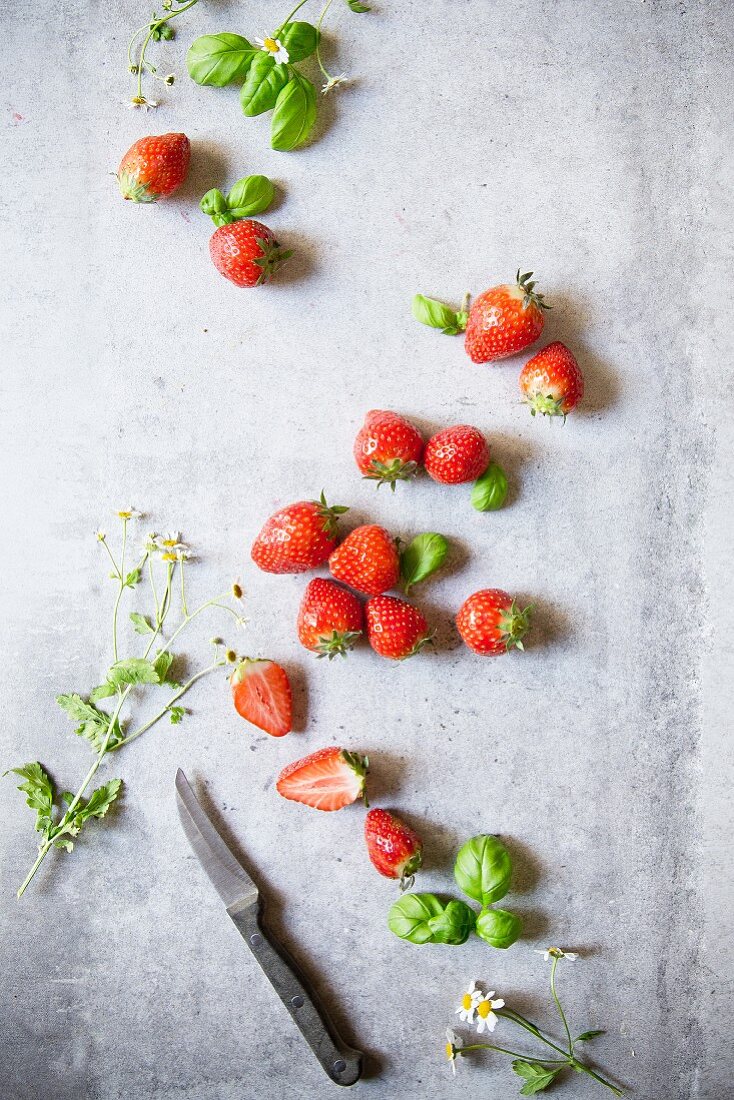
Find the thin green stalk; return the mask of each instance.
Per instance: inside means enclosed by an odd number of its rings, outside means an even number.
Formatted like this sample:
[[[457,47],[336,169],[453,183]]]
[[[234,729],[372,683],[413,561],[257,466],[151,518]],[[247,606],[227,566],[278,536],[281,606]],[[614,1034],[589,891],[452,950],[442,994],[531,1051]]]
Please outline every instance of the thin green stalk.
[[[115,577],[119,579],[121,575],[121,571],[107,543],[106,537],[99,539],[107,553],[111,561],[113,568]]]
[[[332,79],[331,75],[323,64],[320,52],[320,40],[322,23],[333,1],[334,0],[327,0],[327,1],[317,21],[316,27],[318,34],[316,53],[316,59],[322,73],[328,81]]]
[[[188,611],[186,602],[184,572],[184,559],[182,558],[179,564],[180,578],[180,590],[182,610],[185,617],[188,617]]]
[[[300,0],[300,1],[282,24],[283,27],[292,20],[294,15],[303,7],[307,0]]]
[[[620,1097],[624,1096],[623,1092],[602,1076],[594,1071],[584,1063],[572,1058],[569,1063],[573,1068],[586,1074],[612,1091],[615,1096]]]
[[[560,1054],[567,1058],[569,1054],[549,1039],[530,1021],[514,1011],[514,1010],[504,1009],[496,1009],[496,1014],[513,1022],[520,1026]]]
[[[131,742],[144,733],[164,717],[176,702],[200,679],[216,669],[225,665],[226,660],[218,660],[194,675],[171,697],[159,713],[116,744],[111,751],[115,751],[121,747]]]
[[[147,48],[152,37],[154,30],[181,14],[196,4],[199,0],[190,0],[186,4],[153,21],[135,32],[128,47],[128,57],[130,65],[137,67],[137,98],[142,98],[142,80],[144,70],[148,67],[145,56]],[[142,44],[137,62],[131,58],[132,46],[137,38],[147,27],[147,33]]]
[[[113,622],[112,626],[113,642],[113,650],[114,662],[118,661],[118,648],[117,631],[118,613],[121,600],[125,587],[125,559],[127,539],[127,519],[123,517],[122,522],[122,539],[121,560],[118,578],[119,586],[113,610]]]
[[[567,1036],[569,1047],[569,1055],[573,1056],[574,1045],[567,1019],[556,992],[555,981],[555,976],[557,965],[559,960],[557,956],[554,956],[552,961],[550,979],[550,984],[551,992]]]
[[[152,556],[148,556],[148,569],[152,593],[154,598],[156,621],[157,623],[159,616],[159,603],[155,584],[152,560]]]
[[[519,1052],[495,1045],[486,1043],[477,1043],[455,1048],[462,1053],[466,1051],[481,1050],[487,1049],[507,1054],[513,1057],[520,1058],[524,1060],[536,1057],[525,1052]],[[568,1058],[560,1059],[548,1059],[542,1058],[538,1060],[545,1064],[569,1065]]]

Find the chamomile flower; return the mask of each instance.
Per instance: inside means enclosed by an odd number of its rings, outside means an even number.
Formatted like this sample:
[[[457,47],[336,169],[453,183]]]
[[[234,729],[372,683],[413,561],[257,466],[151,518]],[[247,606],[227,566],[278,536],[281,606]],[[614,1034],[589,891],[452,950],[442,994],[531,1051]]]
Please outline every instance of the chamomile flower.
[[[152,101],[141,95],[135,95],[126,104],[129,109],[141,109],[147,112],[150,109],[155,109],[158,105],[157,101]]]
[[[134,519],[142,518],[142,513],[132,507],[129,507],[124,509],[118,510],[117,514],[120,519],[128,521]]]
[[[461,1055],[462,1042],[458,1035],[451,1029],[447,1029],[446,1034],[445,1054],[448,1061],[450,1062],[453,1074],[456,1075],[456,1059]]]
[[[490,991],[487,995],[481,996],[476,1005],[476,1024],[477,1032],[481,1033],[486,1030],[493,1032],[499,1019],[494,1010],[504,1007],[505,1001],[501,998],[493,999],[495,995],[494,991]]]
[[[280,40],[269,37],[262,38],[254,38],[255,43],[259,48],[272,56],[276,64],[287,64],[289,60],[289,54],[286,48],[282,44]]]
[[[482,994],[476,987],[476,982],[472,980],[463,995],[459,1007],[455,1010],[462,1022],[470,1023],[473,1021],[477,1005],[482,998]]]
[[[579,958],[578,953],[572,952],[568,952],[556,947],[549,947],[548,949],[542,950],[536,950],[536,953],[543,955],[544,960],[547,961],[552,958],[559,959],[566,959],[570,961],[574,961]]]
[[[97,540],[100,542],[105,542],[106,538],[106,531],[100,528],[95,532]]]
[[[329,76],[328,80],[322,87],[322,94],[326,95],[331,91],[339,86],[347,84],[350,81],[345,72],[335,76]]]
[[[191,555],[191,551],[188,545],[181,541],[181,534],[177,531],[169,532],[164,535],[156,535],[154,539],[154,548],[162,560],[167,562],[184,561],[189,559]]]

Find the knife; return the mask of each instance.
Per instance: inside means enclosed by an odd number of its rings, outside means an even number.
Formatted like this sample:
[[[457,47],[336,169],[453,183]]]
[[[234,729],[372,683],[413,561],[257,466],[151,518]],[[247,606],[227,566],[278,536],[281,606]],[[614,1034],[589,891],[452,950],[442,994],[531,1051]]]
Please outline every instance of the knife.
[[[178,810],[184,832],[194,852],[225,905],[226,910],[327,1075],[337,1085],[351,1086],[361,1077],[363,1054],[352,1048],[341,1039],[310,986],[284,948],[262,923],[263,909],[258,888],[218,832],[196,798],[184,772],[178,768],[175,781]]]

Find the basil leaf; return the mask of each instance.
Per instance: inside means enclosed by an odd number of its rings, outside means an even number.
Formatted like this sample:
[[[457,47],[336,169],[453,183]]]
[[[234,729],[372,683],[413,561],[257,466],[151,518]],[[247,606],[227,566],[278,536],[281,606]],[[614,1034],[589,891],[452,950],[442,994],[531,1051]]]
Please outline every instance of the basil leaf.
[[[431,942],[455,945],[464,944],[475,927],[476,914],[466,903],[460,900],[451,900],[447,904],[442,913],[430,918],[427,923],[431,933]]]
[[[223,194],[219,189],[213,188],[208,191],[202,198],[199,205],[202,212],[212,217],[216,215],[223,214],[227,211],[227,200]]]
[[[32,762],[19,767],[10,769],[2,775],[15,774],[26,781],[18,785],[17,789],[26,794],[26,804],[36,812],[35,830],[46,834],[52,825],[53,795],[53,784],[50,778],[38,762]]]
[[[265,211],[273,201],[274,195],[274,188],[272,182],[264,175],[254,175],[239,180],[230,191],[226,200],[229,213],[235,218],[246,218]]]
[[[107,681],[115,686],[145,683],[152,684],[160,684],[160,678],[153,663],[145,658],[129,658],[113,664],[107,674]]]
[[[509,890],[513,864],[505,846],[495,836],[483,834],[470,839],[460,848],[455,861],[454,874],[457,884],[464,894],[485,906],[489,905],[501,899]]]
[[[420,294],[416,294],[413,299],[412,306],[412,312],[415,319],[423,324],[440,330],[445,334],[454,335],[465,331],[467,314],[463,312],[456,312],[443,303]]]
[[[486,470],[474,483],[471,495],[471,503],[476,510],[484,512],[498,510],[504,504],[508,491],[508,481],[503,469],[496,463],[490,463]]]
[[[544,1090],[550,1085],[561,1070],[562,1066],[550,1068],[539,1063],[517,1059],[512,1062],[513,1071],[526,1082],[520,1091],[520,1095],[529,1096]]]
[[[400,938],[418,944],[430,942],[434,936],[428,922],[443,913],[444,906],[435,895],[427,893],[405,895],[393,904],[388,916],[388,926],[393,933]]]
[[[319,33],[316,27],[307,22],[296,21],[287,23],[276,32],[273,37],[281,42],[288,52],[290,62],[297,62],[305,59],[314,53],[319,42]]]
[[[217,34],[201,36],[194,41],[188,51],[186,60],[188,71],[192,79],[200,85],[222,87],[244,78],[255,55],[263,51],[256,50],[243,36],[225,32]]]
[[[307,140],[316,119],[316,93],[313,84],[299,73],[294,73],[293,77],[278,96],[272,121],[271,142],[272,148],[279,151],[290,151],[300,146]]]
[[[412,586],[424,580],[441,567],[446,557],[448,550],[447,540],[441,535],[437,533],[423,533],[415,538],[401,554],[400,559],[401,575],[406,596]]]
[[[361,3],[360,0],[346,0],[346,2],[352,11],[356,13],[362,13],[369,12],[371,9],[367,6]]]
[[[485,909],[477,917],[475,930],[477,935],[495,948],[505,949],[512,945],[519,937],[522,931],[522,922],[516,915],[508,911],[500,909]]]
[[[137,612],[130,612],[130,619],[133,624],[135,632],[143,635],[149,633],[154,633],[155,629],[147,617]]]
[[[289,71],[287,65],[276,64],[271,54],[260,50],[250,64],[245,81],[242,87],[240,98],[242,109],[246,116],[252,117],[273,109],[279,94],[289,81]]]

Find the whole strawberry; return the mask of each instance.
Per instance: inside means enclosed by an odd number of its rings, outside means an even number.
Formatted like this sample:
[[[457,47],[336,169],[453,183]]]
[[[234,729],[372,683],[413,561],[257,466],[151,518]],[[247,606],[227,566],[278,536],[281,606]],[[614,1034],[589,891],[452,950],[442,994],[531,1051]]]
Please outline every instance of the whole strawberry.
[[[245,219],[220,226],[211,237],[209,247],[212,261],[219,272],[239,287],[254,287],[267,282],[280,265],[293,254],[291,250],[283,250],[270,229],[263,224],[252,219]]]
[[[338,655],[345,656],[362,634],[364,622],[362,605],[353,593],[327,579],[315,578],[309,582],[302,599],[297,620],[298,637],[302,645],[319,656],[331,659]]]
[[[405,418],[390,411],[372,410],[366,414],[365,421],[356,438],[354,446],[354,456],[358,467],[365,478],[377,481],[378,485],[388,484],[394,492],[397,480],[407,480],[414,476],[420,463],[423,452],[423,439],[417,429]]]
[[[470,309],[465,334],[465,350],[474,363],[493,362],[516,354],[532,344],[541,334],[544,324],[543,310],[550,308],[543,302],[543,295],[535,291],[535,283],[531,281],[532,272],[522,275],[518,269],[516,283],[497,286],[486,291],[475,299]]]
[[[446,484],[456,484],[474,480],[484,472],[489,464],[490,458],[489,447],[483,435],[476,428],[466,425],[458,425],[440,431],[429,440],[425,447],[424,460],[426,471],[433,480]]]
[[[341,506],[328,506],[323,493],[319,501],[301,501],[281,509],[267,520],[254,542],[251,552],[252,559],[261,570],[277,574],[306,572],[323,563],[334,549],[337,542],[337,520],[348,508]]]
[[[365,525],[354,529],[332,553],[329,558],[329,568],[335,578],[368,595],[375,596],[397,585],[400,577],[400,560],[395,541],[383,527],[376,525]]]
[[[550,416],[561,415],[565,417],[582,400],[584,389],[583,375],[574,356],[563,343],[557,341],[550,344],[530,359],[521,372],[519,380],[520,388],[533,416],[537,413]]]
[[[418,834],[397,817],[383,809],[371,809],[365,818],[365,838],[369,858],[379,873],[388,878],[400,880],[400,889],[404,890],[412,887],[415,874],[422,866],[422,841]]]
[[[403,660],[417,653],[431,641],[431,632],[423,615],[414,606],[399,598],[382,595],[378,595],[368,601],[365,608],[368,638],[371,648],[381,656],[395,660]]]
[[[151,203],[176,191],[185,180],[190,162],[190,145],[188,137],[181,133],[170,133],[159,136],[144,137],[135,142],[122,158],[117,175],[120,191],[125,199],[138,203]]]
[[[470,595],[461,606],[456,617],[457,628],[465,644],[476,653],[483,655],[500,655],[513,648],[523,650],[523,638],[529,628],[531,606],[520,609],[512,597],[500,589],[485,589]]]

